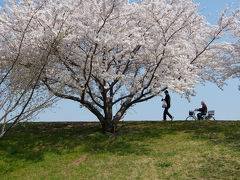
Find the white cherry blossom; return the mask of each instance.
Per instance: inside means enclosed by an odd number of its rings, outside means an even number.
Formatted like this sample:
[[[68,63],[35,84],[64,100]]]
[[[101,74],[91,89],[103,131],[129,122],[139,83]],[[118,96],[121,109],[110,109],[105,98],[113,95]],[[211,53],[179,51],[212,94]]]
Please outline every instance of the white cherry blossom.
[[[228,14],[224,11],[216,25],[211,25],[197,11],[198,5],[191,0],[154,0],[130,2],[126,0],[44,0],[40,1],[32,0],[19,0],[19,2],[9,1],[9,5],[2,9],[0,15],[0,49],[1,65],[11,64],[18,51],[19,43],[24,28],[29,22],[20,51],[20,57],[18,62],[26,72],[25,76],[31,77],[32,68],[44,64],[46,67],[41,78],[42,88],[46,88],[57,97],[74,100],[91,111],[99,119],[105,132],[114,132],[117,124],[129,108],[135,104],[151,99],[166,89],[188,96],[194,93],[195,84],[211,81],[221,86],[224,82],[224,76],[229,66],[235,59],[232,52],[236,49],[235,43],[221,41],[231,30],[239,28],[239,21],[236,21],[237,13]],[[239,31],[235,30],[234,34],[238,37]]]

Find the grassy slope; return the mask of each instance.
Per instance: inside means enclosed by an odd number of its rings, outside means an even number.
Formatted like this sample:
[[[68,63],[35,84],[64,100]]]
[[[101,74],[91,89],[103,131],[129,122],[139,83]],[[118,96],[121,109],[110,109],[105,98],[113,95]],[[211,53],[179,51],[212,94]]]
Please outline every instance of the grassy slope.
[[[105,179],[194,179],[240,179],[240,122],[175,122],[171,123],[157,122],[125,122],[120,124],[119,131],[117,136],[109,136],[105,135],[100,132],[100,126],[96,123],[27,123],[18,127],[12,131],[2,140],[0,140],[0,179]]]

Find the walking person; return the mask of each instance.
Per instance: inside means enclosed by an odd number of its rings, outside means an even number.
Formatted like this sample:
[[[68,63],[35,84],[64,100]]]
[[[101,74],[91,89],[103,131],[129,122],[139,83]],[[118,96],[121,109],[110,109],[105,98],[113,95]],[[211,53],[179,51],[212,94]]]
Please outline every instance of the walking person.
[[[168,91],[167,90],[163,93],[165,93],[165,99],[163,99],[161,100],[166,102],[166,106],[164,108],[163,116],[163,120],[166,121],[166,116],[167,114],[172,121],[174,118],[168,111],[171,105],[170,106],[171,102],[171,99]]]

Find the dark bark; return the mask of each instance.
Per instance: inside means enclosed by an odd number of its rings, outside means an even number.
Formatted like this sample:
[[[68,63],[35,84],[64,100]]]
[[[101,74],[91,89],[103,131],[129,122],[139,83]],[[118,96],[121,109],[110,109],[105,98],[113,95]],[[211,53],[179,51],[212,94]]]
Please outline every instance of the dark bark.
[[[107,119],[103,119],[105,120],[101,123],[102,127],[103,133],[108,134],[106,133],[114,134],[116,131],[116,125],[114,121],[115,120]]]

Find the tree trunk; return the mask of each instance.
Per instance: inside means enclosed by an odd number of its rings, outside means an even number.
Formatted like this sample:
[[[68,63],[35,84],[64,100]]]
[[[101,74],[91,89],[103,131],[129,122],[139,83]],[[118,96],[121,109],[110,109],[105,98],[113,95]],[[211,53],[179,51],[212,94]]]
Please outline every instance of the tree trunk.
[[[103,132],[105,133],[109,133],[114,134],[116,129],[116,125],[112,119],[103,119],[105,120],[101,123]]]
[[[104,106],[104,112],[105,116],[101,124],[102,124],[103,132],[105,133],[109,133],[114,134],[115,132],[115,125],[116,125],[114,120],[113,117],[112,110],[113,106],[112,101],[112,97],[107,97],[107,93],[108,92],[104,91],[104,98],[102,99],[105,99]]]

